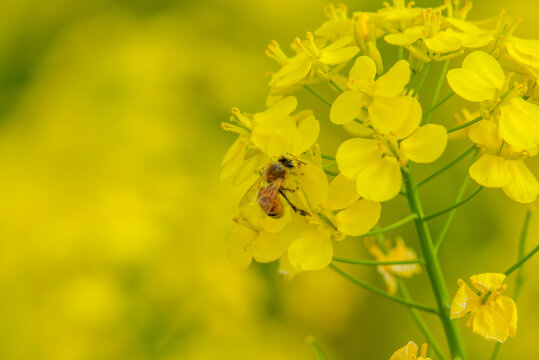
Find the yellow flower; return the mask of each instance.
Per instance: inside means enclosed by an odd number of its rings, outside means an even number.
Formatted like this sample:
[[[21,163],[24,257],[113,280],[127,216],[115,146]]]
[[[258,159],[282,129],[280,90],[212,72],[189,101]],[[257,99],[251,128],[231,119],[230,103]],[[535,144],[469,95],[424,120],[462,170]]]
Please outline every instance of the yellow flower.
[[[406,96],[402,96],[404,89],[410,78],[409,63],[405,60],[400,60],[386,73],[375,80],[376,74],[376,64],[370,57],[360,56],[350,71],[348,85],[351,89],[340,94],[331,107],[330,118],[333,123],[342,125],[350,122],[361,115],[365,106],[367,110],[370,122],[375,129],[383,133],[387,133],[399,129],[406,119],[410,110],[410,101]]]
[[[539,41],[535,40],[523,39],[512,36],[504,43],[507,54],[507,58],[521,67],[533,77],[537,80],[539,77]]]
[[[427,357],[427,345],[428,344],[424,343],[421,348],[421,353],[419,357],[417,355],[418,350],[418,346],[411,340],[408,344],[398,350],[391,356],[390,360],[432,360]]]
[[[325,5],[324,11],[329,20],[325,21],[318,29],[314,31],[314,35],[325,41],[335,41],[344,37],[353,37],[354,20],[348,17],[347,10],[347,6],[343,4],[337,4],[337,6],[331,4]]]
[[[392,0],[393,6],[386,2],[384,2],[384,8],[380,9],[375,13],[369,13],[369,16],[374,19],[377,26],[389,33],[393,33],[403,31],[409,27],[415,25],[420,20],[422,8],[413,8],[414,2],[410,1],[407,5],[405,0]]]
[[[317,43],[312,33],[308,32],[306,41],[302,41],[297,37],[295,41],[296,55],[290,58],[286,56],[275,41],[269,44],[266,54],[274,59],[283,67],[273,74],[269,85],[273,87],[287,87],[299,84],[302,85],[316,83],[329,77],[340,70],[351,59],[359,52],[359,48],[353,45],[354,39],[352,36],[342,37],[326,46],[325,42]]]
[[[406,165],[409,160],[418,163],[429,163],[434,161],[444,152],[447,141],[447,131],[442,125],[430,124],[419,127],[422,115],[421,107],[415,98],[405,96],[404,100],[409,103],[407,117],[399,129],[387,135],[375,135],[371,138],[353,138],[342,143],[336,154],[336,159],[340,172],[349,179],[355,181],[358,194],[362,197],[370,200],[380,202],[390,200],[398,194],[401,188],[402,178],[400,167]]]
[[[447,75],[448,82],[453,91],[466,100],[481,103],[483,118],[490,118],[499,123],[498,128],[499,136],[507,143],[532,155],[538,154],[539,148],[539,106],[525,100],[520,96],[526,91],[525,87],[517,83],[510,87],[510,78],[506,78],[501,66],[495,58],[482,51],[476,51],[469,54],[464,60],[461,68],[450,70]]]
[[[473,332],[482,336],[489,341],[505,342],[508,336],[515,337],[517,326],[517,309],[513,300],[509,297],[501,295],[507,286],[503,283],[506,277],[504,274],[494,273],[484,273],[471,276],[470,281],[474,289],[470,288],[462,279],[458,280],[459,288],[452,302],[450,310],[451,319],[461,318],[470,312],[470,316],[467,322],[467,326],[472,327]]]
[[[228,150],[223,159],[221,176],[222,180],[232,178],[234,184],[239,184],[258,172],[265,162],[271,157],[280,156],[287,153],[296,155],[300,155],[312,147],[318,138],[320,125],[311,112],[303,111],[293,116],[289,115],[297,108],[297,101],[295,97],[287,97],[277,102],[265,111],[253,115],[247,114],[241,114],[237,108],[233,109],[230,123],[223,123],[222,127],[226,130],[238,133],[239,137]]]
[[[539,190],[539,184],[535,176],[526,166],[523,160],[527,157],[525,153],[502,141],[498,134],[497,124],[491,120],[482,120],[469,128],[469,138],[482,148],[482,155],[469,169],[470,176],[479,184],[485,187],[494,188],[501,188],[507,196],[516,201],[523,203],[530,203],[536,200]]]
[[[396,276],[407,278],[409,278],[415,274],[420,273],[422,268],[417,264],[404,264],[400,265],[385,265],[377,266],[377,270],[382,276],[386,284],[388,293],[395,294],[398,288]],[[379,261],[395,261],[414,260],[418,258],[414,250],[405,246],[403,239],[397,236],[395,245],[393,248],[389,249],[387,255],[373,242],[369,246],[369,251],[374,258]]]

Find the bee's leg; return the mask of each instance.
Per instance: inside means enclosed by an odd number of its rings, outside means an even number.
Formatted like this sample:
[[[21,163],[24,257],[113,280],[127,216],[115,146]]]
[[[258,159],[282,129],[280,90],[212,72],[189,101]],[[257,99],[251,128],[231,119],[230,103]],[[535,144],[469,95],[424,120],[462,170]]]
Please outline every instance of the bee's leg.
[[[294,192],[300,189],[299,188],[297,185],[295,188],[289,188],[281,187],[281,189],[285,191]]]
[[[279,189],[279,192],[284,198],[293,210],[295,212],[302,216],[309,216],[312,215],[308,212],[295,206],[288,198],[284,192],[283,189]]]

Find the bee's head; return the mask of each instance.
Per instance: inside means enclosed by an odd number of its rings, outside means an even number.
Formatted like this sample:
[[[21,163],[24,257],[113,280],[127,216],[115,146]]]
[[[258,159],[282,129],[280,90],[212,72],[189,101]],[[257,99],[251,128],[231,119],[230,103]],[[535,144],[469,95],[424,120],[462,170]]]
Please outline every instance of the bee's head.
[[[286,171],[284,165],[279,162],[272,162],[268,167],[266,171],[266,177],[271,181],[282,178],[286,176]]]
[[[291,159],[288,158],[284,156],[281,156],[278,160],[279,163],[283,166],[289,169],[290,169],[294,168],[294,164]]]

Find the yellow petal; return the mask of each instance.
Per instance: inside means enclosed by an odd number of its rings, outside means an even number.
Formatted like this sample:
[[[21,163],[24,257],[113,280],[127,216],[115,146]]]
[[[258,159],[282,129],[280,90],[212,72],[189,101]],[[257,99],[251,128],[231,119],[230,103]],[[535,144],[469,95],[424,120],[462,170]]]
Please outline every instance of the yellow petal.
[[[326,207],[331,210],[339,210],[347,207],[352,205],[359,199],[359,195],[356,189],[356,182],[348,178],[341,174],[339,174],[330,182],[329,187],[328,198],[326,202]]]
[[[226,153],[223,159],[222,164],[222,170],[220,176],[220,180],[225,180],[231,177],[237,173],[242,166],[245,155],[245,147],[243,142],[241,138],[238,138],[229,149]]]
[[[339,212],[335,217],[335,224],[340,232],[353,236],[359,236],[364,234],[371,230],[378,222],[381,211],[381,207],[379,203],[365,199],[361,199],[351,206]]]
[[[400,153],[404,158],[417,163],[429,163],[435,161],[442,155],[445,150],[447,142],[447,131],[442,125],[432,124],[428,124],[418,128],[415,132],[400,143]]]
[[[405,96],[393,97],[390,98],[378,96],[377,95],[368,107],[368,110],[373,127],[380,132],[385,134],[396,131],[401,128],[405,121],[407,120],[411,103]]]
[[[377,96],[392,97],[400,95],[403,91],[410,78],[410,69],[408,61],[404,60],[400,60],[391,67],[388,72],[376,80],[376,86],[375,95]]]
[[[539,184],[535,176],[526,166],[522,160],[507,160],[508,171],[512,174],[512,181],[502,188],[502,189],[507,196],[516,201],[522,203],[531,203],[535,201],[539,192]]]
[[[289,262],[295,267],[301,270],[318,270],[324,268],[331,262],[333,254],[333,246],[331,241],[329,232],[323,229],[313,226],[305,230],[305,231],[301,236],[290,245],[288,252]]]
[[[372,162],[369,165],[362,169],[357,178],[357,190],[360,195],[361,196],[367,199],[380,202],[387,201],[395,197],[399,192],[401,188],[401,178],[400,167],[396,159],[391,157],[385,157]]]
[[[376,75],[376,65],[374,61],[370,57],[366,56],[361,56],[356,59],[356,61],[354,65],[350,71],[349,76],[350,79],[355,79],[360,82],[364,82],[364,83],[368,84],[373,82]]]
[[[499,122],[499,134],[507,143],[527,151],[533,155],[537,154],[539,150],[539,106],[538,106],[519,97],[512,99],[511,104],[502,107]]]
[[[390,44],[395,45],[402,46],[406,46],[410,45],[416,41],[421,37],[421,35],[417,33],[400,33],[398,34],[389,34],[384,37],[384,40]]]
[[[504,286],[503,284],[507,276],[501,273],[483,273],[481,274],[477,274],[470,277],[470,281],[473,286],[483,294],[485,294],[490,291],[493,292],[497,291]]]
[[[407,96],[406,98],[409,103],[409,111],[406,119],[400,128],[393,133],[398,139],[402,139],[408,136],[414,132],[420,124],[422,117],[422,108],[416,97]]]
[[[466,315],[467,313],[475,311],[481,303],[481,299],[463,280],[459,279],[458,281],[459,287],[455,296],[452,301],[450,309],[450,318],[453,319],[460,318]]]
[[[322,51],[318,60],[320,62],[324,64],[331,65],[337,65],[345,62],[349,60],[355,56],[359,52],[359,48],[355,46],[349,46],[351,47],[346,47],[338,49],[326,51]]]
[[[258,236],[253,240],[252,249],[253,256],[256,261],[262,263],[272,262],[278,259],[282,255],[285,250],[280,242],[279,234],[273,234],[264,232],[260,232]]]
[[[272,79],[269,84],[270,86],[281,87],[286,87],[294,85],[306,78],[312,66],[312,63],[308,55],[302,53],[291,61],[274,74],[273,73]]]
[[[406,246],[402,238],[397,236],[395,247],[389,250],[387,257],[387,260],[395,261],[412,260],[417,259],[417,256],[414,250]],[[389,265],[388,268],[394,273],[402,277],[409,278],[414,275],[421,272],[421,267],[417,264],[402,264],[398,265]]]
[[[376,140],[359,138],[355,138],[347,140],[341,144],[336,153],[336,159],[338,166],[340,172],[349,179],[353,179],[355,180],[359,172],[371,163],[381,157],[381,151]]]
[[[339,95],[335,100],[332,105],[330,111],[330,120],[335,124],[340,125],[348,123],[354,120],[354,118],[358,117],[361,111],[363,106],[366,105],[366,100],[364,96],[359,92],[355,90],[348,90]]]
[[[507,338],[509,331],[509,327],[502,315],[487,305],[482,305],[477,310],[474,315],[472,331],[490,341],[504,342]]]
[[[232,228],[232,234],[228,242],[227,253],[229,259],[231,263],[241,268],[246,268],[252,263],[251,246],[252,242],[257,235],[257,233],[244,226],[234,224]]]
[[[306,164],[302,166],[301,165],[300,174],[296,176],[300,189],[306,197],[307,201],[311,208],[318,207],[326,202],[329,190],[327,176],[321,167],[310,164]]]
[[[485,187],[496,188],[502,187],[507,185],[511,182],[512,178],[508,165],[508,161],[501,157],[489,154],[485,154],[475,162],[469,169],[469,173],[472,179],[473,179],[480,185]]]
[[[293,153],[298,155],[310,149],[314,144],[317,140],[319,135],[320,130],[320,126],[319,122],[315,117],[311,115],[302,120],[298,127],[296,140],[294,142],[294,148]]]
[[[271,121],[277,118],[277,119],[286,117],[294,111],[297,107],[297,98],[293,96],[289,96],[282,99],[273,104],[273,105],[264,111],[259,113],[254,114],[253,118],[255,122],[262,122]]]
[[[493,308],[501,314],[504,318],[508,326],[509,331],[508,334],[509,336],[513,337],[516,335],[517,325],[518,320],[517,309],[514,301],[510,297],[504,296],[499,296],[493,303]]]
[[[418,346],[412,341],[411,340],[408,344],[398,350],[391,356],[390,360],[415,360],[417,356],[418,348]]]
[[[497,152],[501,145],[502,141],[498,134],[498,128],[494,121],[488,120],[482,120],[477,123],[471,126],[468,133],[470,140],[477,144],[486,146],[487,150],[491,152]]]
[[[474,72],[468,69],[460,68],[449,70],[446,77],[449,85],[453,91],[461,97],[469,101],[476,102],[494,99],[497,89],[488,85]]]
[[[444,32],[440,32],[431,37],[424,39],[425,44],[429,50],[438,53],[446,53],[458,50],[461,48],[461,40],[457,37],[451,35],[451,33]]]
[[[483,51],[475,51],[465,57],[462,67],[473,72],[489,87],[494,89],[498,89],[502,87],[505,81],[505,75],[501,66],[497,60],[491,55]]]

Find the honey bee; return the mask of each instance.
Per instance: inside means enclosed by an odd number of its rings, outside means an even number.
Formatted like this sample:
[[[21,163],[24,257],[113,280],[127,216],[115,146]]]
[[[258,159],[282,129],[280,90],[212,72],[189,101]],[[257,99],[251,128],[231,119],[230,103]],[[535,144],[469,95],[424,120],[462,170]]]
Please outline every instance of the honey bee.
[[[293,192],[298,189],[287,189],[282,185],[288,177],[291,170],[295,169],[301,163],[296,160],[297,164],[295,164],[295,161],[285,156],[281,156],[278,160],[270,163],[264,170],[261,176],[251,187],[247,192],[240,203],[240,207],[251,201],[255,200],[266,215],[276,218],[280,218],[284,212],[284,205],[280,195],[290,206],[298,214],[304,216],[310,216],[309,212],[294,205],[286,194],[286,192]]]

